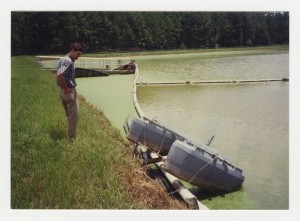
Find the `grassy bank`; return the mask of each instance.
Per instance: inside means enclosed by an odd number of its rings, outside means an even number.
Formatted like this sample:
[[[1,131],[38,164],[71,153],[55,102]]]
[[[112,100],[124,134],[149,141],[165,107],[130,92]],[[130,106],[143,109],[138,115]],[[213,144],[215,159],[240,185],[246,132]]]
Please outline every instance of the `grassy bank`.
[[[80,119],[78,127],[78,139],[74,142],[70,142],[67,137],[67,127],[64,113],[55,83],[55,76],[40,69],[36,63],[33,57],[13,57],[11,72],[11,208],[68,208],[121,209],[179,209],[186,208],[184,204],[166,194],[162,189],[145,175],[145,171],[131,159],[131,146],[110,123],[101,111],[97,110],[80,98]]]
[[[246,47],[224,48],[214,48],[192,49],[184,49],[168,50],[164,50],[142,51],[135,51],[125,52],[127,51],[122,52],[118,51],[114,52],[104,52],[100,53],[84,54],[85,57],[120,57],[118,56],[126,57],[150,55],[160,55],[175,54],[196,53],[216,52],[231,51],[251,51],[262,50],[266,51],[271,50],[287,50],[289,49],[289,45],[276,45],[272,46],[268,46]]]

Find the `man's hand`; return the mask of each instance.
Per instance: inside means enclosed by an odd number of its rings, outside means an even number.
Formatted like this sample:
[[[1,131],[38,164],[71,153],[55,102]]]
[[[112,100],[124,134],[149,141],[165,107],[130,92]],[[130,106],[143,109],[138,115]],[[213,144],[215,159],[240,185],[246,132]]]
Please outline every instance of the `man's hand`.
[[[67,94],[72,93],[73,92],[71,88],[66,87],[65,89],[64,87],[64,93]]]

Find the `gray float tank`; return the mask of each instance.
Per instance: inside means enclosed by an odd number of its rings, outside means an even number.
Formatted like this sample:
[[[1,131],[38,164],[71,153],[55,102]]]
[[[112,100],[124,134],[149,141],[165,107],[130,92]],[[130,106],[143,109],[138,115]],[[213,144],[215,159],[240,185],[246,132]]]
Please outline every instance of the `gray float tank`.
[[[157,124],[145,120],[140,118],[134,118],[130,120],[128,128],[127,138],[132,141],[134,142],[143,144],[154,152],[156,152],[163,156],[167,155],[172,145],[176,138],[170,131],[164,129],[164,128],[157,126]]]
[[[223,190],[228,191],[232,191],[236,190],[240,187],[244,180],[243,171],[240,169],[234,166],[223,158],[215,153],[215,151],[211,152],[207,146],[205,150],[196,146],[192,146],[186,143],[177,140],[173,143],[165,162],[163,168],[164,170],[177,177],[196,186],[212,191]]]

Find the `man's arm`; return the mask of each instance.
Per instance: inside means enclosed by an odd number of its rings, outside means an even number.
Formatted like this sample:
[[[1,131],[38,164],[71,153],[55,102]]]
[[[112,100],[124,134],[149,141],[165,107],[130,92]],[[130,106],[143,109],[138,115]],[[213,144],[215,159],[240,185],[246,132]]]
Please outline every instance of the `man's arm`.
[[[69,88],[67,86],[65,83],[65,78],[63,74],[59,74],[58,76],[57,74],[57,80],[59,81],[61,88],[65,89],[64,90],[64,93],[67,94],[73,91]]]

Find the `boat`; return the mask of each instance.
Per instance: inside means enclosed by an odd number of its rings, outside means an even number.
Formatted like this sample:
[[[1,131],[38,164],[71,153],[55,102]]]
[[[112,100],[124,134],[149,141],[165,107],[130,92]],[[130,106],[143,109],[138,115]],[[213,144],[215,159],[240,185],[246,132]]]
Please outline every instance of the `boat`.
[[[202,189],[204,189],[212,192],[221,191],[231,192],[239,189],[244,181],[243,170],[232,164],[229,160],[210,145],[213,138],[213,136],[206,145],[192,138],[190,138],[177,130],[171,128],[155,121],[145,117],[141,118],[136,117],[132,118],[128,118],[124,126],[127,139],[137,144],[145,147],[149,150],[163,157],[160,158],[165,161],[162,169],[176,177]]]
[[[220,190],[230,192],[234,191],[240,188],[245,178],[243,175],[243,171],[226,160],[219,154],[209,151],[209,148],[204,149],[200,147],[196,146],[192,146],[188,144],[178,140],[173,143],[164,164],[163,169],[173,175],[189,183],[212,192],[216,192]]]
[[[127,134],[127,138],[135,143],[141,144],[148,148],[152,151],[162,156],[166,156],[168,153],[173,143],[177,139],[172,132],[159,125],[154,121],[144,118],[140,118],[134,117],[136,118],[128,118],[124,126],[125,131]]]

